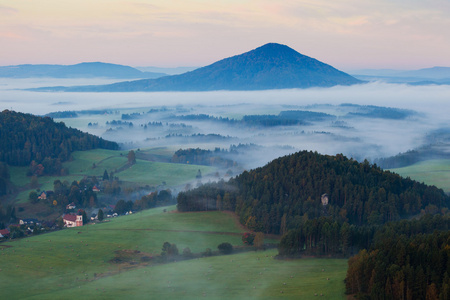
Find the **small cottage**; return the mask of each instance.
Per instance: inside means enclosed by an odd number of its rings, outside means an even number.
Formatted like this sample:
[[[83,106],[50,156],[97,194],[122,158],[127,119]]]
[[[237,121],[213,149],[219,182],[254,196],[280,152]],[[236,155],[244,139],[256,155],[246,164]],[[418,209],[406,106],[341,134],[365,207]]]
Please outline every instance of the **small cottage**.
[[[71,210],[76,208],[76,206],[74,202],[71,203],[66,206],[67,211],[68,210]]]
[[[46,200],[47,198],[47,193],[48,192],[44,191],[43,192],[39,194],[38,199],[41,200]]]
[[[66,227],[74,227],[83,226],[83,222],[82,215],[66,214],[65,214],[63,218],[65,228]]]
[[[0,239],[4,238],[8,238],[10,234],[9,230],[7,229],[1,229],[0,232]]]

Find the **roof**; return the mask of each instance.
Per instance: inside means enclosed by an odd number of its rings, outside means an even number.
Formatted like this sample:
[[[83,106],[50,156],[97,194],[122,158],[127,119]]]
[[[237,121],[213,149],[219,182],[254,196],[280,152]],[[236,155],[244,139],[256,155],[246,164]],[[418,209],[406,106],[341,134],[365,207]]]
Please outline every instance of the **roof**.
[[[10,233],[8,229],[1,229],[0,231],[0,235],[5,236],[5,235],[9,235]]]
[[[33,218],[23,218],[25,219],[20,219],[25,223],[39,223],[39,221],[37,219]]]
[[[69,221],[76,222],[76,220],[77,216],[72,214],[68,214],[64,215],[63,219]]]

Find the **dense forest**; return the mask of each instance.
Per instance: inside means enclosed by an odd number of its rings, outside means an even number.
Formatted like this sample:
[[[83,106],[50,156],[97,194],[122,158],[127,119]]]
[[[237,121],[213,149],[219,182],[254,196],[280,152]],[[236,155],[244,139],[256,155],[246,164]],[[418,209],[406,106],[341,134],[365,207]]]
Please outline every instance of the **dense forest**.
[[[61,163],[69,159],[72,152],[79,150],[88,150],[96,148],[113,149],[118,149],[118,143],[107,141],[93,135],[82,132],[76,129],[66,127],[64,123],[57,123],[48,117],[40,117],[29,114],[19,113],[13,111],[5,110],[0,115],[0,161],[15,166],[26,166],[31,165],[31,172],[36,175],[49,174],[57,174],[61,172]]]
[[[253,230],[267,233],[284,234],[287,230],[297,228],[308,220],[324,217],[329,217],[332,222],[345,223],[352,225],[375,225],[410,217],[423,212],[438,212],[449,207],[449,197],[440,189],[400,177],[399,175],[383,170],[369,162],[359,163],[342,155],[330,156],[304,151],[277,159],[263,167],[244,173],[232,179],[228,183],[222,182],[207,184],[197,189],[178,194],[178,209],[182,211],[209,210],[221,209],[235,211],[243,224]],[[326,205],[322,205],[322,197],[327,199]]]
[[[346,278],[346,293],[355,294],[361,298],[374,299],[450,299],[450,218],[437,215],[433,217],[429,215],[419,220],[394,222],[387,224],[375,234],[373,245],[367,250],[362,250],[348,261],[349,266]]]

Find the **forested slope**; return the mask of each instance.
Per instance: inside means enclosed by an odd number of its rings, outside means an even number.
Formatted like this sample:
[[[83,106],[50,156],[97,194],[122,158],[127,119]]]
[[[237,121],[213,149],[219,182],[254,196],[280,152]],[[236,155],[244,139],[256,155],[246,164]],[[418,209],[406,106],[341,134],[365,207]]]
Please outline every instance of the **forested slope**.
[[[437,212],[449,205],[449,197],[441,190],[433,186],[428,186],[381,169],[367,162],[359,163],[342,155],[330,156],[304,151],[277,159],[263,167],[241,174],[227,183],[223,182],[208,184],[194,190],[182,193],[178,197],[178,209],[182,211],[207,210],[221,209],[235,211],[239,216],[242,223],[251,229],[267,233],[284,234],[287,230],[297,228],[310,219],[327,218],[330,222],[347,223],[351,225],[375,225],[416,215],[423,211]],[[322,196],[328,197],[328,205],[324,206],[321,201]]]
[[[50,168],[61,162],[68,160],[72,151],[83,150],[87,150],[96,148],[113,149],[118,149],[118,143],[107,141],[103,139],[76,129],[66,127],[64,123],[57,123],[48,117],[40,117],[29,114],[20,113],[8,110],[4,110],[0,115],[0,161],[5,162],[10,165],[17,166],[27,166],[33,161],[37,164],[42,164]]]

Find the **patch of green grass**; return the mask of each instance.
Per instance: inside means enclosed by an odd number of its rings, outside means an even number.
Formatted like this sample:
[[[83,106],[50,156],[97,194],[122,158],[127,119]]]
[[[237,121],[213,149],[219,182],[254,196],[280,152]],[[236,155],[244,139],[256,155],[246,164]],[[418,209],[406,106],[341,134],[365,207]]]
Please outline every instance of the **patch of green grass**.
[[[30,177],[26,176],[27,170],[28,172],[28,167],[22,167],[8,166],[10,175],[10,179],[11,181],[15,186],[22,187],[30,183],[31,180]]]
[[[194,179],[199,169],[204,174],[211,173],[216,170],[215,168],[206,166],[181,164],[165,163],[144,161],[138,159],[136,164],[125,170],[118,175],[121,180],[152,185],[157,185],[164,181],[170,186],[181,184]]]
[[[429,160],[421,162],[406,167],[391,169],[391,171],[399,174],[404,177],[409,177],[414,180],[426,183],[424,184],[434,185],[442,189],[448,194],[450,191],[450,160]]]
[[[136,250],[151,256],[160,255],[163,242],[175,243],[181,253],[185,247],[189,247],[195,254],[210,248],[214,251],[221,242],[229,242],[234,245],[242,245],[241,235],[243,230],[230,215],[222,212],[178,213],[169,211],[176,207],[167,208],[158,208],[122,217],[109,219],[103,223],[58,231],[33,237],[0,244],[0,289],[5,300],[22,298],[43,299],[78,298],[80,291],[89,299],[97,298],[106,299],[128,297],[135,299],[165,299],[196,298],[203,295],[208,298],[273,298],[281,295],[292,298],[310,299],[317,293],[322,293],[329,299],[343,299],[346,260],[322,259],[309,259],[281,261],[272,258],[277,250],[250,252],[225,256],[203,258],[161,265],[137,266],[110,263],[120,250]]]
[[[260,252],[250,252],[232,255],[204,258],[138,269],[108,277],[91,281],[81,287],[84,297],[108,299],[115,298],[144,299],[197,299],[201,298],[212,299],[273,299],[277,298],[298,299],[316,299],[322,295],[326,299],[345,299],[343,281],[346,271],[346,259],[301,259],[286,261],[274,260],[277,250],[269,250]],[[61,298],[65,296],[76,295],[79,288],[75,287],[68,290],[51,292],[31,299],[54,298]]]

